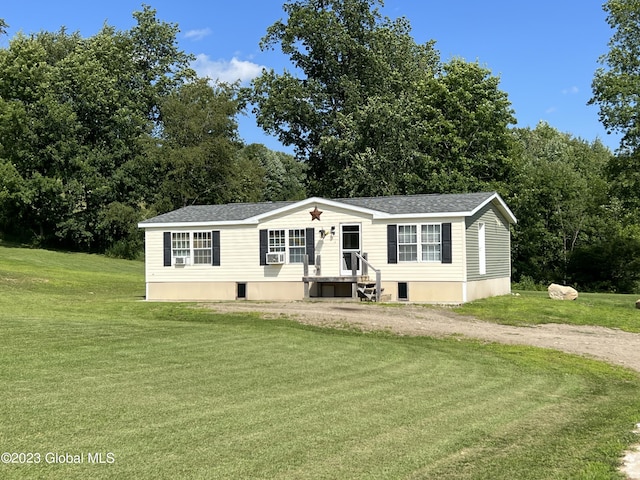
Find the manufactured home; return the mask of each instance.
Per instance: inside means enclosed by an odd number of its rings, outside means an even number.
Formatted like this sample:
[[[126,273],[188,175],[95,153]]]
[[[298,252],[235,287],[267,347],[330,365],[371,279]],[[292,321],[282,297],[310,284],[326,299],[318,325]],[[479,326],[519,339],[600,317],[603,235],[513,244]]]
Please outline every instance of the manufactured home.
[[[462,194],[433,194],[340,199],[310,198],[299,201],[247,203],[189,206],[148,219],[138,224],[145,232],[146,299],[160,301],[275,300],[298,300],[320,298],[340,298],[458,304],[485,297],[510,293],[510,225],[517,221],[501,197],[495,192]]]

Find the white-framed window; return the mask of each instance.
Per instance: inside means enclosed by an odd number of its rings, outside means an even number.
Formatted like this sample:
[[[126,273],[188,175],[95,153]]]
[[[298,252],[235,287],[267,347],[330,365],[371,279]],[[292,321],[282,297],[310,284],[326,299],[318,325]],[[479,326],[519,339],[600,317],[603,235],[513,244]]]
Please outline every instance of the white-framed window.
[[[306,232],[304,228],[302,229],[277,229],[268,231],[268,253],[285,253],[289,263],[303,263],[306,252]]]
[[[193,250],[194,264],[199,264],[212,265],[212,231],[204,231],[202,232],[193,232]]]
[[[397,238],[398,250],[398,262],[442,262],[442,228],[441,224],[409,224],[407,225],[398,225],[398,234]]]
[[[282,230],[269,230],[268,241],[268,253],[278,253],[286,251],[286,232],[283,228]]]
[[[185,259],[190,257],[191,253],[190,248],[191,243],[190,240],[190,232],[173,232],[172,235],[171,240],[172,256],[174,259],[179,258]]]
[[[479,262],[479,275],[486,275],[486,248],[485,227],[485,223],[481,222],[478,225],[478,240]]]
[[[441,224],[426,224],[421,226],[421,239],[422,261],[429,262],[440,262],[442,257],[442,247]]]
[[[290,229],[288,232],[289,259],[289,263],[303,263],[306,252],[306,233],[305,229]]]
[[[212,231],[196,231],[194,232],[171,232],[171,249],[173,264],[178,265],[212,265]]]
[[[413,262],[417,261],[418,244],[417,225],[398,225],[398,260],[402,262]]]

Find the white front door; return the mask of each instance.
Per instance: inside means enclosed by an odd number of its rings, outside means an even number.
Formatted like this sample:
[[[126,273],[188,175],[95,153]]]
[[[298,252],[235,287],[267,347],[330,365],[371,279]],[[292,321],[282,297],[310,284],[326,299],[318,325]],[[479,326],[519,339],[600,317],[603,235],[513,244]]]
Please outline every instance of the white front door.
[[[352,258],[351,253],[354,252],[361,254],[361,224],[340,224],[341,271],[341,275],[352,275]],[[359,259],[356,259],[357,274],[361,274],[361,263]]]

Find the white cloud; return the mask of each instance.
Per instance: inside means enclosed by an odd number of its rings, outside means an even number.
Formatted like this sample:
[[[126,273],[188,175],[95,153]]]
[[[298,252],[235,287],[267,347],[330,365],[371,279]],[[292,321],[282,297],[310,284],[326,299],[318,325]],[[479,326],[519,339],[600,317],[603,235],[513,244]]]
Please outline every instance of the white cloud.
[[[238,81],[245,84],[262,73],[263,66],[247,61],[242,61],[234,57],[229,61],[225,60],[213,61],[205,54],[197,54],[195,62],[191,65],[200,77],[206,77],[223,82],[232,83]]]
[[[557,107],[553,106],[548,108],[545,111],[546,114],[551,114],[556,112],[557,111]]]
[[[568,88],[562,90],[562,94],[566,95],[571,94],[571,95],[579,93],[579,90],[577,86],[570,86],[572,87]]]
[[[199,29],[191,30],[185,32],[184,37],[195,41],[199,41],[208,36],[212,33],[211,29],[207,28],[203,29]]]

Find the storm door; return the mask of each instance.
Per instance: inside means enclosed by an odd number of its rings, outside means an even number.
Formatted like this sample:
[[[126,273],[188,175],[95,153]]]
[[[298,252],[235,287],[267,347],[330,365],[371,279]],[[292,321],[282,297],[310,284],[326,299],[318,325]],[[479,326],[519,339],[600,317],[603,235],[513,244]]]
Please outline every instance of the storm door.
[[[340,236],[341,242],[340,246],[341,250],[341,275],[352,275],[352,257],[351,253],[354,252],[361,254],[361,224],[340,224]],[[357,274],[361,274],[361,263],[359,259],[356,259]]]

